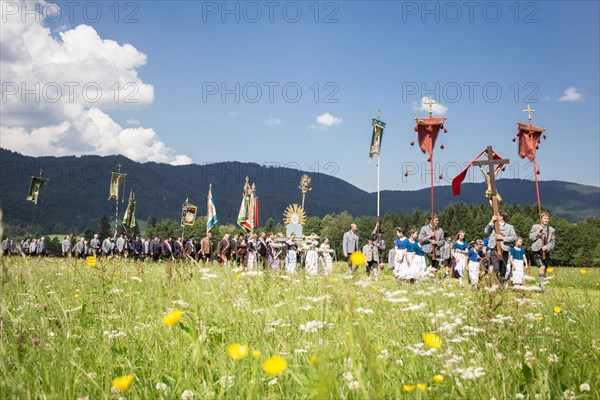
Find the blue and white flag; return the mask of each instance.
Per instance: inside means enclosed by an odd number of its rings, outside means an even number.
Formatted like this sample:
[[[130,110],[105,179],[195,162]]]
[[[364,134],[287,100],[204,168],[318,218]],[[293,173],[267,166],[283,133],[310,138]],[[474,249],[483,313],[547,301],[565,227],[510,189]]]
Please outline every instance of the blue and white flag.
[[[217,213],[216,210],[212,195],[211,186],[213,185],[209,185],[208,199],[207,206],[207,234],[211,229],[218,221]]]

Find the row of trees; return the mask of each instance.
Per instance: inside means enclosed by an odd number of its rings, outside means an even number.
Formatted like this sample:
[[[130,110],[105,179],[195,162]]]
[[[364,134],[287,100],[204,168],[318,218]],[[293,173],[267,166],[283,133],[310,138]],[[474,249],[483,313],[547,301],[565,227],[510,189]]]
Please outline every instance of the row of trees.
[[[593,218],[577,223],[571,223],[564,218],[551,216],[551,225],[556,229],[557,239],[556,249],[552,254],[553,264],[564,266],[600,266],[600,218]],[[348,230],[351,223],[358,224],[361,245],[365,243],[376,225],[376,218],[372,216],[354,217],[345,212],[338,214],[330,214],[320,218],[315,216],[307,218],[303,230],[306,235],[316,233],[322,239],[327,236],[339,256],[342,252],[342,234]],[[454,236],[461,230],[465,231],[468,241],[484,238],[483,230],[491,217],[491,208],[487,205],[467,205],[463,203],[457,203],[449,206],[439,213],[441,227],[445,233]],[[161,239],[167,236],[177,237],[183,235],[186,240],[193,236],[199,240],[206,235],[206,217],[199,216],[194,226],[182,228],[178,221],[166,219],[160,221],[151,217],[142,236],[151,236],[158,235]],[[384,215],[381,220],[381,230],[388,249],[393,245],[395,238],[395,228],[418,229],[428,223],[429,214],[415,209],[412,213],[401,214],[397,213]],[[508,222],[514,226],[517,234],[524,238],[524,248],[529,249],[531,244],[528,237],[531,227],[538,221],[537,206],[502,205],[509,215]],[[90,240],[94,233],[99,233],[100,237],[112,236],[114,229],[108,218],[103,216],[95,229],[88,229],[82,234],[86,239]],[[227,232],[231,235],[241,232],[241,227],[231,224],[216,224],[211,231],[215,240],[220,240]],[[256,228],[257,232],[285,233],[285,226],[269,217],[262,227]],[[60,243],[63,238],[55,238],[47,241],[49,250],[55,254],[60,254]],[[5,230],[5,235],[25,237],[30,235],[16,235]]]

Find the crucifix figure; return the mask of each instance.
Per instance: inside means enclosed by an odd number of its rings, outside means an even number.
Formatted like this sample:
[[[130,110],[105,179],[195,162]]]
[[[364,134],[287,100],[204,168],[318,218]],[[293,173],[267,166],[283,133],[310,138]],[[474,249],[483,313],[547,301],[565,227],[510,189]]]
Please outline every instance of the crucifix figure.
[[[498,207],[499,196],[497,190],[495,175],[495,165],[506,165],[511,162],[507,159],[494,159],[494,153],[492,146],[488,146],[486,151],[487,155],[487,160],[473,162],[473,165],[482,167],[487,166],[488,168],[488,172],[486,172],[486,183],[489,178],[489,187],[492,206],[494,215],[498,216],[499,212]],[[497,253],[500,258],[502,257],[502,252],[501,243],[499,240],[496,241]],[[494,229],[497,235],[499,235],[499,224],[497,220],[494,223]]]
[[[432,109],[433,105],[437,104],[437,102],[430,98],[429,98],[425,101],[423,101],[423,104],[425,104],[429,106],[429,116],[431,119],[433,111]]]
[[[483,175],[487,185],[485,195],[489,200],[490,198],[490,205],[492,205],[492,195],[491,182],[490,173],[486,171],[485,170],[482,165],[478,165]],[[497,200],[498,202],[502,202],[502,198],[498,192],[496,191]],[[498,171],[494,170],[494,178]]]

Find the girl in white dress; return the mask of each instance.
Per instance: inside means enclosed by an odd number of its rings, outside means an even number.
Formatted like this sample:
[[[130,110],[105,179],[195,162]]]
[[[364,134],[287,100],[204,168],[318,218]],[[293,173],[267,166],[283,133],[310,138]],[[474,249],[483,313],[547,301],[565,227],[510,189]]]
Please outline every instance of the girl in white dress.
[[[409,271],[408,272],[407,251],[408,239],[404,235],[404,229],[400,228],[396,228],[396,233],[398,237],[395,242],[395,246],[396,250],[395,254],[394,271],[394,276],[399,279],[408,279]]]
[[[324,273],[328,274],[332,272],[332,262],[333,260],[332,255],[333,251],[330,247],[329,242],[329,238],[325,237],[322,244],[320,245],[319,250],[321,254],[320,258],[322,265]]]
[[[467,256],[468,250],[468,245],[465,241],[465,232],[461,230],[458,233],[452,246],[451,251],[452,260],[454,265],[454,275],[458,280],[460,285],[462,283],[462,279],[468,260]]]
[[[511,265],[512,271],[512,283],[522,285],[524,277],[524,266],[527,265],[527,258],[524,250],[522,247],[523,238],[518,237],[514,247],[510,251],[509,265]]]
[[[296,271],[297,254],[298,246],[295,242],[295,233],[291,232],[289,240],[286,243],[287,252],[285,260],[285,269],[287,273],[295,273]]]
[[[307,274],[312,275],[317,275],[318,271],[318,258],[317,247],[318,243],[315,235],[310,235],[304,243],[303,246],[306,251],[305,260],[305,267]]]

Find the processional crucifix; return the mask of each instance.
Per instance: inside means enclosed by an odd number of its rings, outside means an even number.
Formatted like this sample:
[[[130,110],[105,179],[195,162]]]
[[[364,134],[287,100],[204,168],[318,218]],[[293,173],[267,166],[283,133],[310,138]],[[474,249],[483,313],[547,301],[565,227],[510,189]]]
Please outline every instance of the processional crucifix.
[[[491,146],[487,146],[487,160],[479,161],[474,161],[472,165],[483,166],[487,166],[488,168],[489,183],[491,191],[491,199],[494,216],[499,216],[498,201],[498,195],[495,176],[495,165],[506,165],[510,163],[509,159],[494,159],[494,152]],[[502,260],[502,250],[500,241],[496,240],[496,247],[498,258]],[[500,235],[499,228],[499,223],[497,219],[494,223],[494,227],[496,236]]]

